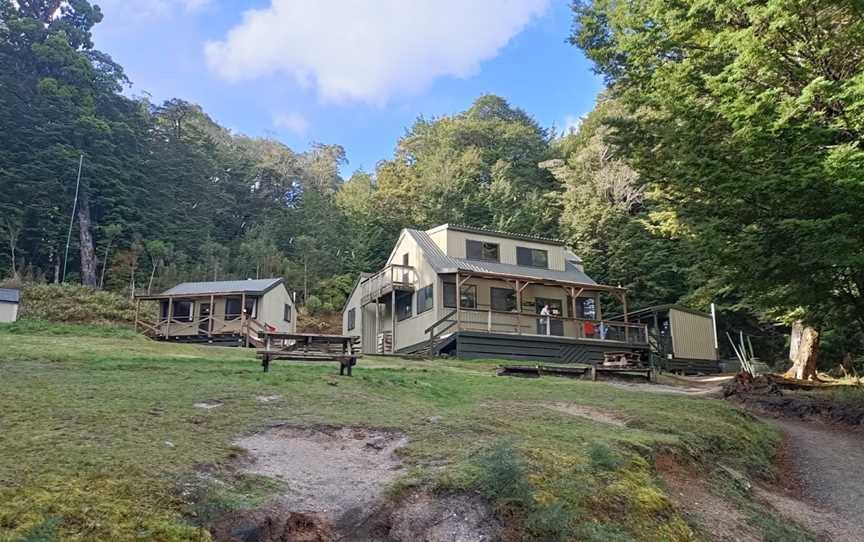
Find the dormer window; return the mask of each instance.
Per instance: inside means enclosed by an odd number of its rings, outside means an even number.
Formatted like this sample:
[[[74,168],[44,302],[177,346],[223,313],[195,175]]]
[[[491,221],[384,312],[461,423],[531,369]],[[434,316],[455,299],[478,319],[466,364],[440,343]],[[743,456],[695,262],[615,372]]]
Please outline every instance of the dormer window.
[[[474,240],[466,240],[466,254],[468,259],[495,262],[499,262],[499,245],[495,243],[486,242]]]
[[[548,252],[545,250],[523,247],[517,247],[517,264],[521,266],[526,266],[542,268],[548,268]]]

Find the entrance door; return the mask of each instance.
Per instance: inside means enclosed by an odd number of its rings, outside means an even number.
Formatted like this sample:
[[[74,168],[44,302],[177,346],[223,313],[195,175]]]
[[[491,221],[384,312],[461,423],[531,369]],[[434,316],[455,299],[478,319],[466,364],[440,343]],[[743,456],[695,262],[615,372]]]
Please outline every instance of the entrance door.
[[[200,303],[199,326],[199,330],[205,334],[209,332],[210,319],[211,313],[211,306],[210,302]]]
[[[550,318],[541,317],[537,319],[537,333],[543,335],[547,334],[546,326],[548,321],[550,327],[548,335],[560,336],[564,336],[564,330],[563,321],[560,319],[563,315],[563,304],[561,300],[557,299],[553,299],[535,298],[535,309],[538,316],[545,305],[549,305],[549,311],[553,317],[556,316],[559,318]]]

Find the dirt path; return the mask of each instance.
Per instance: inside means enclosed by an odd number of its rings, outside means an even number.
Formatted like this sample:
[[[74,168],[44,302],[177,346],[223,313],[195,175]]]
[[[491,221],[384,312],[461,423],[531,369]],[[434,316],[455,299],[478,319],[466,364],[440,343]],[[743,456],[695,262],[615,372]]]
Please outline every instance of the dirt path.
[[[812,521],[802,518],[802,522],[811,524],[811,529],[829,533],[835,542],[860,540],[864,529],[864,476],[864,434],[836,430],[812,423],[779,419],[771,421],[787,434],[787,449],[788,459],[799,477],[801,497],[824,513],[813,514]],[[793,516],[803,511],[795,509],[795,501],[783,498],[771,502],[783,512],[785,507]]]

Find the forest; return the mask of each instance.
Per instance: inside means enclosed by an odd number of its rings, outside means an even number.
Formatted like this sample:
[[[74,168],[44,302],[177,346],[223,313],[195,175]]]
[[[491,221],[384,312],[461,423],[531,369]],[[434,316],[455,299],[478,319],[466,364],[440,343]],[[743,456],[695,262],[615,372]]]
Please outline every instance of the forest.
[[[864,15],[856,0],[800,0],[671,2],[667,0],[573,2],[571,44],[590,59],[607,86],[577,130],[566,133],[544,125],[502,96],[482,95],[460,112],[434,118],[419,116],[372,171],[346,171],[346,155],[339,142],[317,143],[300,153],[273,139],[248,137],[219,125],[201,107],[178,98],[159,103],[129,94],[123,68],[94,44],[90,30],[102,20],[101,9],[85,0],[0,0],[0,275],[13,281],[71,282],[127,294],[159,291],[180,281],[283,276],[302,302],[323,311],[339,311],[359,271],[375,271],[384,263],[402,227],[425,228],[448,222],[564,239],[584,260],[587,273],[599,282],[627,287],[633,308],[676,302],[703,309],[716,302],[726,328],[746,330],[764,359],[782,359],[788,327],[797,321],[819,334],[823,367],[864,365]]]

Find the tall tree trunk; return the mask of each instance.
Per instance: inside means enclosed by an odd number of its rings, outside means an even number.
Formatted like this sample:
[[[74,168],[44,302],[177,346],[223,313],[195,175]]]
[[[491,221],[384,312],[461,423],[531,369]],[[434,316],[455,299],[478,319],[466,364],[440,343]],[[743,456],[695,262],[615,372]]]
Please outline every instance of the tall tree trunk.
[[[83,285],[95,288],[97,285],[97,263],[94,246],[93,227],[91,216],[89,183],[81,181],[78,210],[80,258],[81,262],[81,281]]]
[[[818,358],[820,341],[820,332],[816,329],[810,326],[806,325],[801,321],[797,321],[793,323],[790,345],[790,358],[794,365],[783,375],[787,378],[793,378],[803,380],[812,380],[816,375],[816,367]]]
[[[151,292],[152,286],[157,268],[158,264],[158,260],[153,264],[148,284],[148,286],[147,290],[148,296]]]
[[[136,272],[137,268],[132,266],[130,273],[130,299],[134,299],[135,295],[135,291],[136,285],[135,287]]]

